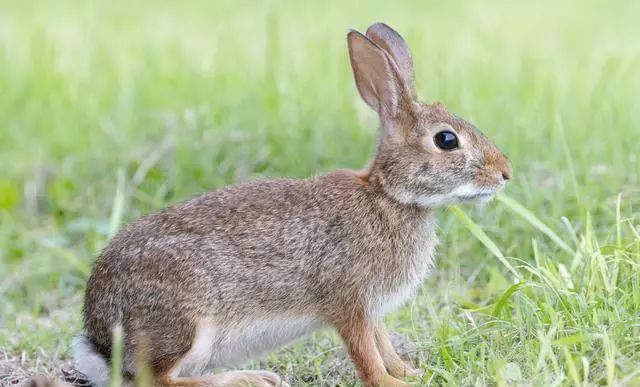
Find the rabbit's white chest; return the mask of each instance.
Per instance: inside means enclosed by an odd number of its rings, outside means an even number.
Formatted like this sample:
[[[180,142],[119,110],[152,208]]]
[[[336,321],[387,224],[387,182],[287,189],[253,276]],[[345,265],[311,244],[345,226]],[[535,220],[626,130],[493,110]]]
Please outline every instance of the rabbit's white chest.
[[[420,285],[417,281],[402,287],[393,292],[379,295],[372,300],[370,309],[373,316],[380,317],[398,308],[414,295]]]
[[[400,260],[405,264],[397,266],[397,271],[393,277],[393,285],[382,291],[374,291],[370,300],[370,313],[374,316],[383,316],[401,306],[413,296],[421,286],[423,281],[434,265],[435,247],[437,243],[437,239],[434,232],[426,231],[424,241],[417,246],[408,256]]]

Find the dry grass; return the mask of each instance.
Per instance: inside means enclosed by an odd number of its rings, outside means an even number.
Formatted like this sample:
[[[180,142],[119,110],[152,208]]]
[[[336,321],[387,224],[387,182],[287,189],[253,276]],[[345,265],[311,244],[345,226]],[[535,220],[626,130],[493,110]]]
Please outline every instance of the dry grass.
[[[53,381],[67,380],[75,386],[88,385],[81,380],[81,376],[74,372],[73,365],[70,361],[56,358],[45,357],[29,358],[25,352],[19,355],[13,354],[8,354],[0,349],[0,387],[11,387],[34,386],[43,387],[48,384],[43,381],[52,381],[48,386],[64,386],[62,382],[57,383]]]

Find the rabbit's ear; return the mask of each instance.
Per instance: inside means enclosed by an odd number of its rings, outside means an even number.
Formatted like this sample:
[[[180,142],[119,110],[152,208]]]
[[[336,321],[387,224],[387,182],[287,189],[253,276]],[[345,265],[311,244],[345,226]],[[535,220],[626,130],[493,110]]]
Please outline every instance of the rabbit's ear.
[[[407,97],[406,87],[401,77],[397,66],[388,54],[365,36],[355,30],[348,33],[348,42],[350,59],[357,88],[365,102],[377,111],[383,121],[398,116],[402,111],[402,105]]]
[[[407,44],[400,34],[384,23],[377,23],[370,26],[366,32],[366,36],[377,45],[387,52],[394,60],[399,70],[399,72],[412,96],[415,96],[414,81],[414,75],[413,62],[409,48]]]

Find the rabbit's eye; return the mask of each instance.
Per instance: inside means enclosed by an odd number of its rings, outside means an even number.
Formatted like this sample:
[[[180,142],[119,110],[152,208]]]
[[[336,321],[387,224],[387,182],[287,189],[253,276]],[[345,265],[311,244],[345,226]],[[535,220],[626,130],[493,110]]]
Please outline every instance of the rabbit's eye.
[[[453,132],[449,131],[441,131],[435,135],[434,140],[437,147],[444,150],[450,150],[458,148],[458,141],[457,137]]]

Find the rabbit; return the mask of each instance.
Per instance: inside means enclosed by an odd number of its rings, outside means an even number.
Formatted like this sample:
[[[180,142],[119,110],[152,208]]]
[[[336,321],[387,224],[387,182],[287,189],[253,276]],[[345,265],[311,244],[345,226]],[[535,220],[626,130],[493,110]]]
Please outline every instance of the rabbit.
[[[83,313],[85,332],[74,345],[78,369],[99,387],[108,384],[108,366],[112,345],[112,329],[119,325],[124,331],[123,377],[126,381],[135,378],[138,352],[145,352],[155,385],[168,387],[277,386],[286,384],[274,372],[247,370],[212,373],[215,368],[230,367],[280,347],[323,326],[337,330],[364,386],[405,386],[404,377],[418,373],[395,352],[381,318],[401,305],[416,292],[433,266],[436,243],[436,211],[447,204],[487,199],[506,184],[512,173],[510,162],[475,126],[449,112],[442,103],[420,104],[415,95],[413,63],[407,44],[397,32],[382,22],[370,26],[364,35],[352,29],[347,36],[349,56],[357,89],[362,98],[380,117],[380,133],[376,153],[363,171],[339,170],[305,180],[283,179],[249,181],[209,192],[141,218],[124,227],[101,252],[87,284]]]

